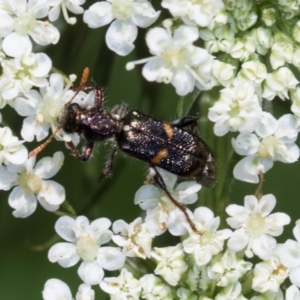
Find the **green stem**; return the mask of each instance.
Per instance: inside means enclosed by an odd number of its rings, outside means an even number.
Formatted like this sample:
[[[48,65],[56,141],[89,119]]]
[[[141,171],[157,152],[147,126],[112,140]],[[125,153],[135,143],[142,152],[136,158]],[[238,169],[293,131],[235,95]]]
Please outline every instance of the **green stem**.
[[[218,91],[215,95],[211,91],[208,93],[203,93],[200,102],[200,113],[201,117],[200,126],[200,130],[201,136],[209,146],[214,154],[216,162],[216,184],[214,188],[210,189],[203,187],[200,193],[200,204],[211,208],[215,215],[221,217],[221,227],[225,227],[226,214],[225,209],[230,202],[230,190],[234,181],[233,174],[233,166],[235,165],[234,152],[231,143],[232,134],[227,134],[222,137],[216,136],[213,132],[213,123],[208,120],[208,110],[213,104],[217,98]]]

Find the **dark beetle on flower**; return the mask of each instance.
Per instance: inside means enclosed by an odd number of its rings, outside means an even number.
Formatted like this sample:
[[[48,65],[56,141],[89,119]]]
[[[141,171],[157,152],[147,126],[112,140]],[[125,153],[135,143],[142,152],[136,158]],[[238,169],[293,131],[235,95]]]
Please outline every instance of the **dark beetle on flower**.
[[[79,159],[85,161],[89,159],[92,153],[94,143],[110,139],[114,140],[111,152],[103,170],[100,174],[100,178],[111,174],[113,158],[116,153],[117,148],[131,156],[146,162],[150,165],[151,175],[160,188],[167,194],[170,199],[184,214],[192,229],[197,232],[197,229],[187,213],[184,206],[174,199],[167,189],[163,179],[157,170],[158,167],[180,176],[194,179],[201,184],[207,187],[213,187],[215,183],[214,178],[215,161],[213,156],[207,145],[200,137],[193,133],[193,129],[196,127],[197,121],[195,117],[185,117],[172,123],[162,122],[135,110],[128,112],[126,104],[115,106],[110,112],[102,108],[104,96],[102,88],[96,85],[86,87],[85,83],[87,79],[83,79],[77,93],[81,90],[87,88],[94,89],[95,95],[94,106],[87,108],[72,102],[76,95],[66,104],[64,113],[59,120],[60,125],[57,131],[43,144],[31,152],[30,156],[36,155],[39,152],[49,143],[58,130],[62,129],[67,133],[77,133],[86,141],[80,153],[72,141],[67,143],[74,155]],[[88,78],[85,72],[83,78]]]

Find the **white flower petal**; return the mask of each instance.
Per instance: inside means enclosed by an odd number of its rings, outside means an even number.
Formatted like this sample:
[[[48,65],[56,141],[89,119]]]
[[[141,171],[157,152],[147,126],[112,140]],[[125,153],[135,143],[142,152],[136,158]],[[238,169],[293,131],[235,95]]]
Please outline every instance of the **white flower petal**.
[[[58,279],[49,279],[45,284],[42,294],[43,294],[43,299],[46,300],[55,300],[59,299],[64,300],[73,300],[72,295],[70,289],[67,284]]]
[[[29,33],[29,34],[36,43],[43,46],[51,44],[57,44],[57,41],[58,43],[60,37],[60,33],[58,29],[54,26],[48,22],[36,21],[36,25],[35,26]]]
[[[30,116],[36,114],[40,108],[42,101],[43,101],[41,95],[35,90],[30,90],[26,96],[24,97],[17,97],[14,102],[14,108],[20,116]]]
[[[260,158],[256,156],[247,156],[238,162],[234,168],[233,173],[235,178],[244,181],[252,183],[257,183],[259,182],[259,178],[258,176],[260,172],[265,173],[270,169],[271,169],[273,165],[273,161],[271,159],[267,158]]]
[[[56,221],[55,226],[55,230],[57,233],[59,235],[64,239],[69,242],[74,242],[74,244],[77,240],[77,237],[74,230],[76,223],[74,219],[68,216],[62,216]]]
[[[264,234],[254,240],[252,244],[252,249],[255,255],[256,254],[260,259],[264,260],[266,260],[270,259],[273,254],[273,252],[275,249],[277,244],[275,239],[268,235]]]
[[[35,18],[40,19],[40,18],[44,18],[47,16],[49,9],[49,4],[47,0],[29,0],[27,6],[27,11],[28,11],[33,14],[34,14]]]
[[[198,207],[194,212],[195,220],[200,223],[204,225],[209,223],[214,217],[214,215],[212,211],[209,208],[205,207]]]
[[[160,14],[160,11],[155,11],[149,1],[141,1],[139,4],[137,0],[137,4],[132,6],[134,7],[133,8],[131,16],[132,21],[138,26],[142,28],[144,28],[148,27],[154,23],[158,18]]]
[[[148,184],[143,186],[139,188],[135,195],[134,199],[134,203],[140,205],[141,208],[145,210],[152,209],[156,207],[157,207],[160,196],[160,192],[158,188],[157,188],[153,185]]]
[[[48,179],[52,177],[57,174],[57,173],[63,164],[64,160],[64,156],[63,152],[59,151],[58,151],[54,153],[53,158],[49,157],[45,157],[40,160],[36,165],[34,169],[34,173],[38,176],[44,179]]]
[[[137,26],[130,21],[131,20],[123,21],[115,20],[110,26],[106,33],[106,42],[108,47],[119,55],[121,56],[125,56],[131,52],[134,48],[134,44],[133,43],[135,40],[137,36]]]
[[[87,23],[90,28],[96,28],[109,24],[113,19],[112,11],[112,7],[111,3],[103,1],[101,2],[97,2],[91,6],[90,5],[89,9],[84,12],[83,19],[85,23]]]
[[[84,11],[84,9],[78,5],[81,5],[85,3],[85,0],[81,0],[83,1],[67,1],[66,4],[67,9],[71,12],[75,14],[82,14]]]
[[[299,300],[300,298],[300,294],[299,290],[295,285],[291,285],[290,287],[286,289],[286,298],[284,299],[289,300]],[[299,273],[298,277],[300,275]]]
[[[22,164],[27,160],[28,156],[28,150],[23,145],[19,145],[18,150],[14,152],[8,152],[8,151],[4,154],[5,158],[8,162],[10,162],[14,164]]]
[[[45,181],[43,181],[43,185],[41,191],[37,194],[37,198],[41,205],[46,209],[50,211],[54,211],[57,210],[58,206],[65,200],[65,190],[63,186],[53,181],[49,180]]]
[[[95,220],[90,224],[89,232],[90,231],[91,232],[91,236],[97,241],[97,244],[101,245],[106,243],[110,241],[112,236],[112,232],[109,230],[107,229],[111,226],[111,222],[109,219],[105,218],[100,218]]]
[[[299,289],[300,285],[300,266],[299,266],[295,268],[293,268],[290,272],[289,277],[292,283],[298,287]]]
[[[239,232],[235,231],[229,239],[228,242],[228,248],[233,251],[236,252],[237,252],[245,248],[249,241],[249,237],[241,232]]]
[[[106,270],[112,271],[115,270],[122,268],[125,262],[126,257],[125,256],[121,251],[119,248],[113,247],[100,247],[97,259],[98,264]]]
[[[259,148],[260,144],[260,142],[256,134],[239,134],[236,139],[232,138],[232,145],[235,151],[240,155],[252,155],[256,154]]]
[[[83,261],[78,269],[78,274],[82,281],[86,283],[87,284],[92,285],[99,284],[102,280],[104,276],[104,272],[102,268],[98,265],[96,261],[91,262],[85,261]]]
[[[65,268],[67,268],[73,266],[80,260],[80,256],[77,252],[75,245],[74,245],[70,243],[62,242],[54,245],[49,249],[48,256],[49,261],[53,263],[56,262],[61,266]]]
[[[48,15],[50,21],[52,22],[57,20],[59,16],[60,12],[60,7],[62,6],[58,5],[54,7],[53,7],[49,10],[49,14]]]
[[[0,38],[3,38],[12,32],[14,27],[14,20],[10,15],[6,14],[1,14],[0,32]]]
[[[162,28],[158,27],[157,27],[150,30],[149,31],[146,36],[146,42],[149,48],[151,54],[156,55],[160,55],[166,50],[169,45],[170,41],[169,40],[169,36],[166,30]]]
[[[163,64],[163,60],[159,57],[158,57],[147,62],[143,67],[142,71],[142,75],[149,81],[154,81],[159,79],[161,74],[161,69],[165,68],[164,67]]]
[[[187,233],[187,229],[189,226],[182,212],[178,209],[174,210],[172,212],[168,217],[168,229],[170,233],[174,236],[182,236]],[[187,213],[191,216],[192,215],[190,211],[186,209]]]
[[[32,50],[32,45],[30,40],[28,36],[26,35],[21,35],[15,32],[12,32],[4,38],[2,45],[2,48],[6,55],[13,57],[19,57],[24,55],[28,55]]]
[[[15,173],[13,173],[9,172],[5,166],[1,165],[0,168],[0,190],[9,190],[12,186],[17,184],[18,175]]]
[[[52,62],[48,55],[47,55],[44,53],[36,53],[35,56],[36,62],[36,66],[35,68],[31,68],[30,71],[31,75],[35,77],[43,77],[47,75],[52,67]]]
[[[35,195],[31,193],[25,193],[25,192],[21,187],[17,186],[12,191],[9,196],[8,201],[9,205],[16,210],[12,214],[16,217],[23,218],[27,217],[32,214],[35,210],[37,206],[37,201]]]
[[[278,253],[280,260],[285,267],[289,268],[294,268],[298,266],[300,266],[300,244],[297,242],[293,240],[288,239],[284,244],[279,245],[276,253]]]
[[[182,48],[189,46],[199,38],[199,32],[197,27],[193,27],[184,25],[182,26],[181,26],[174,31],[174,35],[173,37],[174,41],[174,45],[177,46],[184,47]]]
[[[266,112],[262,112],[261,114],[261,118],[260,123],[256,126],[255,131],[260,137],[267,137],[271,135],[276,131],[278,126],[278,122],[270,113]]]
[[[194,90],[195,80],[191,73],[188,70],[184,69],[179,69],[174,75],[171,81],[171,83],[176,89],[176,93],[181,96],[185,96],[186,95]]]

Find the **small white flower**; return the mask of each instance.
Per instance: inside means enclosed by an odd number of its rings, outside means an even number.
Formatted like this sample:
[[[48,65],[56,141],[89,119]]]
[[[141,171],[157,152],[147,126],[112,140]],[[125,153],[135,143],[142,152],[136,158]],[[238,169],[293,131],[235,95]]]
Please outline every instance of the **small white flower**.
[[[199,32],[200,36],[205,42],[205,48],[211,53],[216,53],[221,51],[226,53],[228,52],[229,53],[231,48],[233,47],[235,39],[234,38],[234,32],[228,27],[224,25],[223,26],[219,26],[215,28],[211,31],[207,29],[200,30]]]
[[[242,286],[240,282],[239,282],[228,285],[224,288],[215,296],[214,300],[248,300],[242,294]]]
[[[17,173],[12,173],[8,171],[6,166],[0,165],[0,190],[5,190],[5,191],[9,190],[12,186],[17,185],[18,180],[18,176]]]
[[[273,100],[275,96],[279,96],[282,100],[289,99],[288,93],[290,89],[291,90],[295,89],[295,88],[299,82],[294,75],[291,70],[286,67],[281,67],[273,72],[268,74],[263,86],[264,87],[262,97],[268,100]]]
[[[38,19],[46,17],[49,10],[49,2],[45,0],[36,1],[32,0],[4,0],[0,10],[1,14],[0,37],[4,37],[2,47],[7,56],[18,57],[24,55],[28,55],[32,49],[32,45],[28,35],[38,44],[41,45],[55,44],[58,42],[60,34],[56,27],[55,27],[47,21],[39,21]]]
[[[49,127],[54,132],[59,125],[59,119],[63,116],[66,103],[71,99],[75,92],[70,89],[72,82],[74,76],[71,75],[68,84],[64,87],[64,79],[60,74],[54,73],[50,77],[47,85],[40,89],[40,93],[34,89],[30,90],[27,94],[21,95],[15,99],[14,108],[22,116],[26,116],[23,122],[21,133],[22,137],[27,141],[32,141],[35,136],[38,142],[43,139],[49,134]],[[73,100],[74,104],[76,102],[86,105],[88,101],[92,98],[93,93],[87,94],[81,90]],[[59,139],[62,139],[68,141],[76,136],[64,133],[62,130],[55,136]]]
[[[172,235],[182,235],[187,232],[187,222],[185,217],[181,210],[176,206],[172,202],[166,194],[155,186],[150,184],[148,184],[143,186],[136,192],[134,202],[135,204],[139,204],[142,209],[147,210],[147,215],[145,221],[147,228],[152,235],[160,235],[168,229]],[[158,168],[158,170],[164,181],[168,190],[174,198],[180,203],[184,205],[196,202],[198,197],[197,193],[202,186],[193,181],[186,181],[179,184],[174,188],[177,178],[177,176],[171,173]],[[188,209],[186,213],[190,213]]]
[[[298,287],[300,287],[300,220],[296,221],[296,225],[293,230],[293,233],[296,239],[296,241],[289,239],[283,244],[279,245],[276,253],[280,259],[280,260],[285,267],[289,268],[290,272],[289,277],[291,282]]]
[[[77,217],[76,220],[66,216],[65,216],[58,219],[55,225],[55,229],[58,234],[68,242],[61,242],[54,245],[49,249],[48,257],[51,262],[58,262],[61,266],[66,268],[75,265],[81,259],[83,260],[78,270],[78,274],[83,281],[88,284],[93,285],[100,283],[104,275],[103,269],[110,270],[116,270],[122,267],[125,261],[125,256],[117,247],[103,247],[101,246],[111,240],[112,232],[108,229],[111,224],[110,220],[106,218],[99,218],[90,223],[86,217],[82,216]]]
[[[231,228],[235,229],[228,241],[228,248],[235,252],[245,249],[245,253],[247,257],[253,257],[253,253],[260,258],[265,260],[271,257],[276,246],[276,240],[272,237],[281,235],[283,231],[283,226],[290,223],[290,217],[284,213],[278,213],[270,214],[275,206],[276,200],[272,194],[265,195],[259,200],[254,196],[250,195],[245,197],[244,207],[235,204],[227,206],[226,211],[230,216],[227,220],[227,222]]]
[[[95,298],[95,292],[91,287],[90,285],[84,283],[80,285],[76,294],[75,300],[94,300]]]
[[[143,299],[148,300],[162,300],[160,299],[168,300],[172,300],[174,299],[170,288],[167,284],[163,283],[159,278],[152,274],[147,274],[140,278],[140,282],[142,289],[142,293],[141,295]]]
[[[11,207],[16,210],[12,213],[16,217],[25,218],[32,214],[35,210],[38,202],[48,211],[56,211],[65,199],[65,192],[64,187],[54,181],[48,179],[55,175],[59,170],[63,163],[64,157],[62,152],[56,152],[53,157],[54,158],[48,157],[42,158],[34,168],[35,161],[35,157],[29,158],[23,165],[18,165],[8,164],[8,171],[12,173],[18,173],[17,182],[13,182],[12,185],[17,185],[10,194],[8,200]]]
[[[70,289],[68,285],[62,281],[58,279],[53,278],[46,281],[42,294],[43,294],[43,299],[46,300],[73,300],[72,295]]]
[[[178,27],[171,35],[171,22],[165,22],[164,24],[166,28],[155,27],[149,31],[146,37],[146,41],[150,51],[154,56],[137,61],[128,63],[126,67],[128,70],[133,68],[135,64],[146,63],[142,71],[144,77],[149,81],[154,81],[167,83],[171,83],[176,89],[177,94],[183,96],[193,91],[196,82],[198,82],[202,88],[206,86],[204,82],[193,68],[204,63],[211,58],[211,56],[206,49],[204,49],[194,46],[193,44],[199,37],[198,29],[195,27],[191,27],[184,25]]]
[[[214,59],[212,68],[213,74],[221,86],[229,87],[233,82],[236,74],[235,73],[235,68],[233,65],[216,60],[215,61]]]
[[[77,19],[74,17],[69,18],[67,9],[68,10],[75,14],[82,14],[85,10],[79,5],[83,5],[85,2],[85,0],[48,0],[48,2],[51,8],[48,15],[50,21],[54,21],[57,20],[60,14],[60,10],[62,9],[64,18],[65,18],[66,22],[67,22],[72,25],[76,23]]]
[[[259,54],[264,55],[266,54],[273,44],[273,40],[272,31],[268,28],[260,27],[252,30],[252,38],[254,39],[256,47],[256,50]]]
[[[243,31],[245,31],[256,23],[258,16],[255,11],[251,10],[253,11],[249,11],[245,18],[241,19],[237,19],[236,21],[237,28]],[[248,2],[249,4],[249,1]]]
[[[208,277],[207,271],[207,267],[206,266],[200,267],[196,264],[194,264],[191,269],[190,267],[186,275],[186,282],[192,291],[196,291],[201,290],[206,291],[211,285],[212,280]]]
[[[274,163],[271,159],[263,157],[261,157],[257,155],[250,155],[240,160],[235,166],[233,172],[234,178],[238,179],[239,180],[252,183],[258,183],[259,181],[259,176],[261,173],[264,174],[272,168]],[[240,134],[238,137],[241,136]]]
[[[255,44],[253,40],[249,39],[245,38],[247,39],[235,39],[235,42],[231,50],[230,51],[230,55],[234,58],[238,59],[241,61],[247,61],[252,54],[254,54],[255,50]]]
[[[229,79],[231,71],[229,65],[225,64],[218,69],[216,69],[216,65],[214,62],[214,57],[212,56],[204,56],[205,59],[201,62],[199,64],[197,68],[197,73],[199,77],[200,77],[202,81],[201,83],[197,81],[196,80],[195,85],[198,89],[203,90],[209,90],[218,85],[220,81],[223,82],[223,81]]]
[[[291,163],[297,161],[299,157],[299,149],[295,142],[298,136],[297,119],[291,114],[287,114],[276,120],[270,113],[262,112],[260,122],[255,129],[256,134],[240,134],[236,139],[232,139],[232,145],[236,152],[241,155],[247,155],[247,157],[241,160],[234,168],[234,177],[240,180],[255,183],[259,182],[258,176],[260,172],[264,173],[270,169],[273,165],[273,161],[279,161],[287,163]]]
[[[122,220],[115,221],[113,225],[113,230],[116,235],[113,236],[112,239],[118,246],[122,247],[122,250],[125,255],[129,257],[140,257],[145,259],[150,257],[151,247],[153,235],[147,230],[145,223],[142,223],[142,218],[137,218],[136,220],[129,224]]]
[[[252,288],[256,291],[263,293],[268,292],[266,291],[273,292],[278,292],[281,285],[288,276],[288,268],[284,267],[280,261],[277,257],[273,256],[270,260],[259,263],[255,265],[254,271],[254,275],[252,283]]]
[[[211,258],[218,253],[223,250],[224,241],[229,238],[231,234],[231,230],[227,229],[217,231],[220,223],[220,217],[214,217],[213,212],[208,208],[204,207],[200,207],[195,210],[194,215],[193,221],[198,231],[202,233],[201,235],[198,234],[189,229],[189,237],[183,241],[183,247],[185,252],[193,255],[195,262],[198,266],[203,266],[210,262]]]
[[[276,12],[275,8],[271,8],[267,7],[269,8],[263,8],[262,11],[262,16],[261,16],[264,23],[268,26],[272,26],[276,21]]]
[[[243,133],[248,133],[252,132],[257,124],[260,120],[261,112],[261,108],[258,97],[255,93],[254,86],[246,82],[237,82],[234,86],[221,90],[220,98],[209,110],[208,118],[215,123],[214,128],[214,133],[219,136],[223,136],[229,131],[239,131]]]
[[[154,273],[163,277],[166,282],[172,286],[176,286],[178,283],[182,275],[184,274],[188,267],[184,259],[185,255],[183,249],[182,244],[178,244],[172,247],[156,248],[152,251],[151,255],[156,261],[157,265]]]
[[[252,60],[246,62],[242,64],[242,68],[239,73],[238,76],[240,79],[254,83],[259,87],[262,82],[262,81],[266,79],[267,75],[267,70],[265,64],[262,63],[258,60]]]
[[[300,41],[300,21],[298,21],[295,25],[293,29],[293,30],[292,34],[294,39],[299,43]]]
[[[270,61],[271,65],[274,70],[285,65],[285,63],[290,63],[292,62],[293,54],[293,46],[287,41],[283,41],[279,42],[275,42],[272,46],[271,50]]]
[[[72,296],[70,289],[67,284],[62,281],[58,279],[49,279],[45,284],[43,292],[43,299],[46,300],[71,300],[75,299]],[[76,300],[94,300],[95,298],[95,293],[93,289],[92,291],[91,286],[90,286],[86,284],[81,284],[76,295]]]
[[[163,0],[161,4],[163,8],[167,8],[174,17],[180,17],[187,25],[191,25],[195,26],[197,25],[201,27],[207,27],[212,21],[215,16],[219,14],[224,7],[223,1],[219,0],[215,1],[209,0],[205,0],[200,2],[184,0],[180,1],[176,0]]]
[[[300,110],[300,88],[298,87],[297,86],[290,94],[291,98],[290,98],[292,101],[291,110],[294,114],[297,119],[297,128],[299,132],[299,128]],[[299,53],[300,55],[300,52]]]
[[[96,28],[112,23],[106,33],[106,42],[108,47],[119,55],[124,56],[130,53],[134,48],[134,42],[137,36],[137,27],[145,28],[148,27],[156,21],[160,14],[160,11],[155,12],[150,2],[143,0],[109,0],[105,1],[97,2],[84,12],[83,18],[85,23],[87,23],[89,27]]]
[[[18,165],[19,165],[25,162],[28,156],[28,152],[26,148],[22,145],[25,141],[20,140],[16,137],[12,135],[12,130],[8,127],[0,127],[0,164],[5,164],[12,163]]]
[[[100,283],[101,289],[110,295],[110,300],[129,299],[136,300],[140,299],[141,290],[141,286],[139,280],[135,279],[133,275],[124,268],[123,268],[120,273],[119,277],[107,277],[103,279]]]
[[[252,267],[252,263],[244,261],[243,259],[237,257],[236,253],[229,250],[225,250],[227,251],[222,255],[221,259],[215,260],[208,268],[208,275],[210,279],[217,281],[217,286],[227,287],[230,284],[238,282],[240,278],[242,278]]]
[[[193,292],[189,290],[182,287],[180,287],[177,291],[177,295],[179,299],[180,300],[197,300],[198,298],[197,296],[192,293]]]
[[[294,285],[291,285],[290,287],[286,289],[286,298],[284,299],[289,300],[300,300],[300,292],[298,288]]]
[[[33,86],[38,87],[44,87],[47,83],[47,77],[50,70],[52,66],[52,62],[50,58],[44,53],[30,53],[30,54],[12,59],[7,60],[3,60],[1,63],[3,69],[2,72],[3,72],[0,78],[0,91],[3,99],[7,100],[11,100],[16,97],[21,93],[27,93]]]
[[[278,292],[268,292],[270,291],[263,293],[259,294],[249,299],[252,300],[289,300],[287,299],[285,299],[283,295],[283,293],[279,288]],[[297,300],[299,299],[288,299],[290,300]]]

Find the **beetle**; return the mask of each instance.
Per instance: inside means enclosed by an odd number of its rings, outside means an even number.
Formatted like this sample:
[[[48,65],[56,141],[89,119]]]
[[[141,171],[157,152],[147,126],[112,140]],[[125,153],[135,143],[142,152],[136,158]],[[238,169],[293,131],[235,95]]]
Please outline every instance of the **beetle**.
[[[96,85],[87,87],[93,89],[95,93],[94,104],[92,107],[83,107],[77,103],[70,102],[65,105],[64,113],[58,120],[60,124],[59,129],[63,129],[67,133],[77,133],[85,140],[85,144],[80,152],[72,142],[67,142],[68,146],[76,157],[82,161],[86,161],[90,158],[95,142],[99,142],[110,139],[114,142],[108,159],[102,172],[100,173],[99,178],[106,177],[112,173],[112,167],[113,159],[118,149],[135,158],[144,161],[150,165],[150,173],[154,180],[170,199],[184,214],[192,229],[197,232],[195,225],[187,213],[185,207],[178,202],[170,193],[157,169],[159,167],[182,177],[194,179],[201,184],[207,187],[213,187],[215,183],[214,177],[215,165],[214,156],[206,144],[194,131],[197,124],[197,119],[193,117],[185,117],[171,123],[164,122],[156,119],[136,110],[128,111],[126,104],[117,105],[110,111],[103,109],[104,89]],[[30,153],[30,157],[34,155],[44,146],[43,145]],[[84,88],[81,83],[79,90]],[[48,139],[44,144],[50,143]]]

